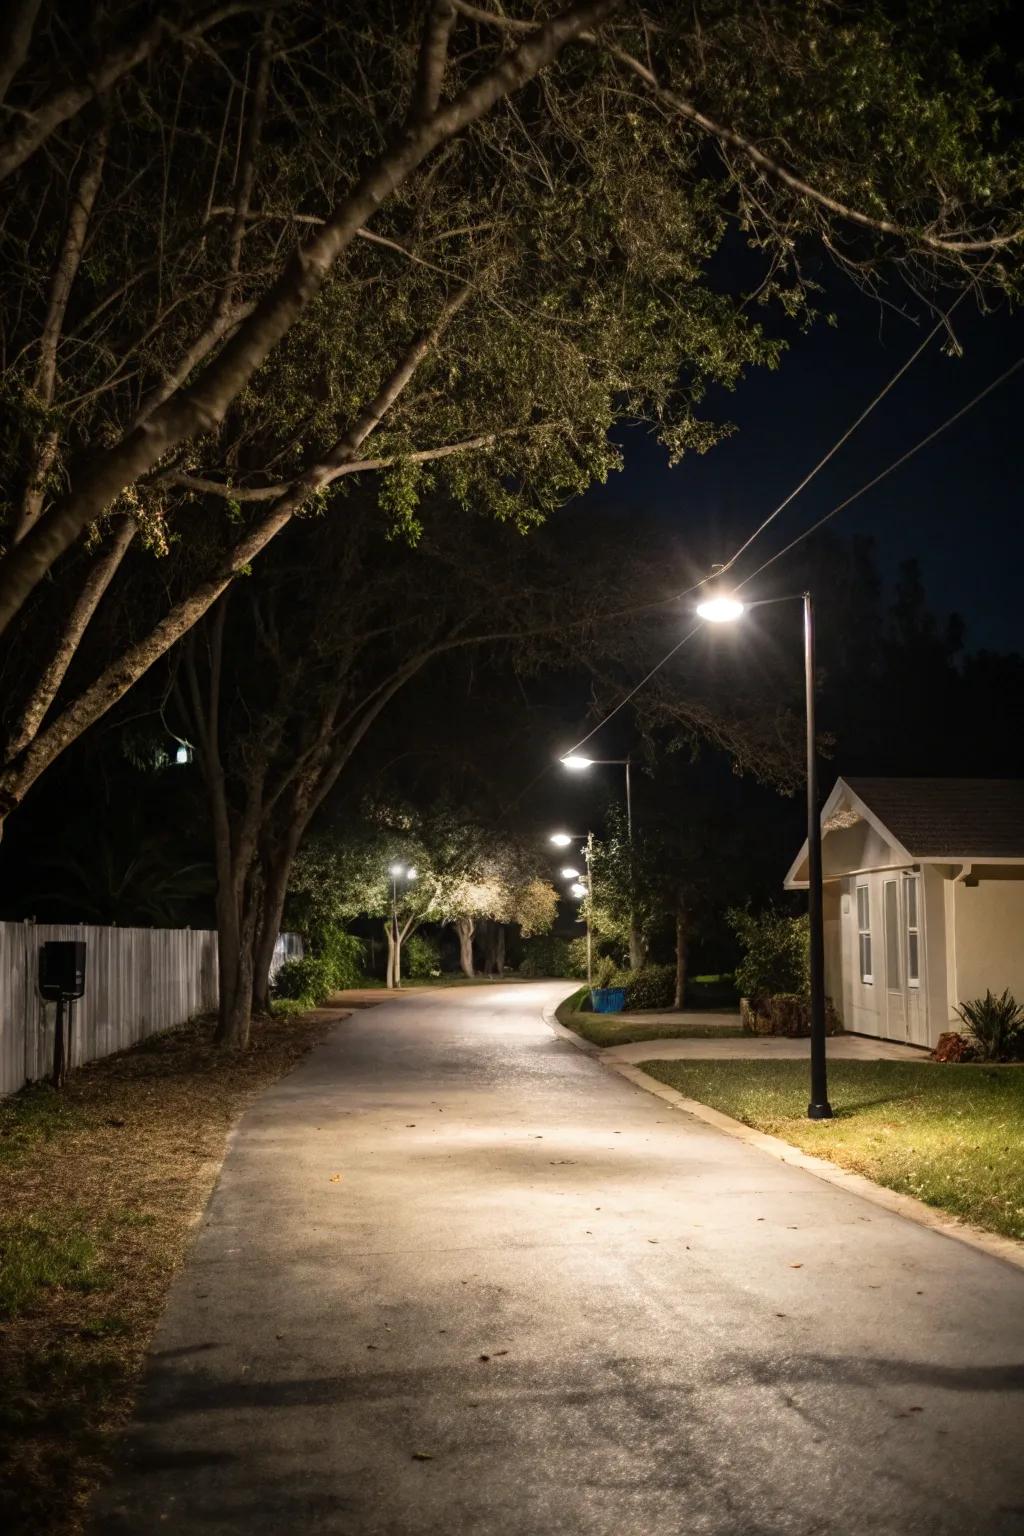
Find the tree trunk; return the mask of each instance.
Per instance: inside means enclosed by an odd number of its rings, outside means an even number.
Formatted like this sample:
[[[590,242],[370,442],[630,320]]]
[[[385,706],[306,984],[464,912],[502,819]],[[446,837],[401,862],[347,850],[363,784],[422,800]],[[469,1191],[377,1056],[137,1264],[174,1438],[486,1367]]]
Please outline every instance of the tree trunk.
[[[400,936],[396,938],[393,920],[389,917],[383,925],[387,946],[386,973],[386,985],[389,990],[400,988],[401,982],[401,970],[400,966],[401,944]]]
[[[258,931],[255,935],[253,947],[253,1010],[258,1014],[269,1014],[271,1010],[270,983],[270,971],[277,939],[280,933],[287,890],[293,860],[285,849],[263,860],[263,894]]]
[[[500,922],[496,925],[495,944],[495,961],[494,974],[500,977],[503,973],[505,965],[506,941],[506,929],[505,924]]]
[[[639,970],[644,964],[647,958],[647,951],[639,925],[631,920],[629,934],[629,946],[630,966],[631,970]]]
[[[469,917],[461,917],[456,920],[454,925],[458,936],[461,968],[465,976],[471,979],[474,975],[473,946],[472,941],[475,928],[474,918]]]
[[[688,943],[688,920],[686,910],[678,907],[675,922],[675,947],[676,965],[674,1007],[681,1010],[684,1006],[686,977],[686,967]]]

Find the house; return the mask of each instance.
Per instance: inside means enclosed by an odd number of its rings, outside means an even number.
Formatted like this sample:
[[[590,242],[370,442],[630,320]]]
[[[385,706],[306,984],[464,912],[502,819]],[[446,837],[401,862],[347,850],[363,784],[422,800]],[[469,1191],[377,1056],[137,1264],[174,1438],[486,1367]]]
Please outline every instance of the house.
[[[821,812],[824,895],[826,988],[848,1031],[925,1046],[934,1046],[943,1030],[961,1027],[955,1004],[1007,988],[1024,1002],[1024,780],[853,777],[838,779]],[[807,842],[784,880],[787,889],[807,889]]]

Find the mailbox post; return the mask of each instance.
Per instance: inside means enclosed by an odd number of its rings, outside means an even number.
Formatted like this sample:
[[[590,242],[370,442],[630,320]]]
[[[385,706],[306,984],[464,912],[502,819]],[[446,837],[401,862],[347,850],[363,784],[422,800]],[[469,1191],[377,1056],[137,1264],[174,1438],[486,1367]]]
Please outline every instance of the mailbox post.
[[[85,986],[86,943],[81,940],[50,940],[41,944],[39,964],[39,990],[47,1001],[55,1001],[57,1006],[55,1027],[52,1083],[55,1088],[61,1088],[65,1080],[70,1054],[73,1003],[84,995]]]

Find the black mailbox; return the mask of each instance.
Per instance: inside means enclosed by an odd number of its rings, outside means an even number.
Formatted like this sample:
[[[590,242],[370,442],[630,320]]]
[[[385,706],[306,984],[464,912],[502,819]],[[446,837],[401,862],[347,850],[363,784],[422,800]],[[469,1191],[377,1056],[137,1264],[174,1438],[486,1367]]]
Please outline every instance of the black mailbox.
[[[84,995],[85,982],[86,944],[80,940],[45,941],[40,949],[39,981],[40,991],[47,1000],[55,1001],[80,999]]]

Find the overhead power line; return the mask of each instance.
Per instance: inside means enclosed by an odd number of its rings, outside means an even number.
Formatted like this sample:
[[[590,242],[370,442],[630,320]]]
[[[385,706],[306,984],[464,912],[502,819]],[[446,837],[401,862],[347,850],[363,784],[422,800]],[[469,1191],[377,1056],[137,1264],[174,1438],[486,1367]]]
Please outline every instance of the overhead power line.
[[[934,429],[849,496],[845,498],[765,561],[739,583],[736,590],[741,590],[765,570],[818,530],[847,507],[876,486],[961,419],[1021,369],[1024,365],[1023,355]],[[579,741],[569,751],[576,752],[604,727],[704,625],[699,622],[677,642],[621,701]],[[706,578],[668,600],[673,601],[691,594],[706,584]],[[739,550],[721,570],[729,570],[739,557]],[[776,514],[761,524],[761,532]],[[742,548],[750,548],[751,538]]]

